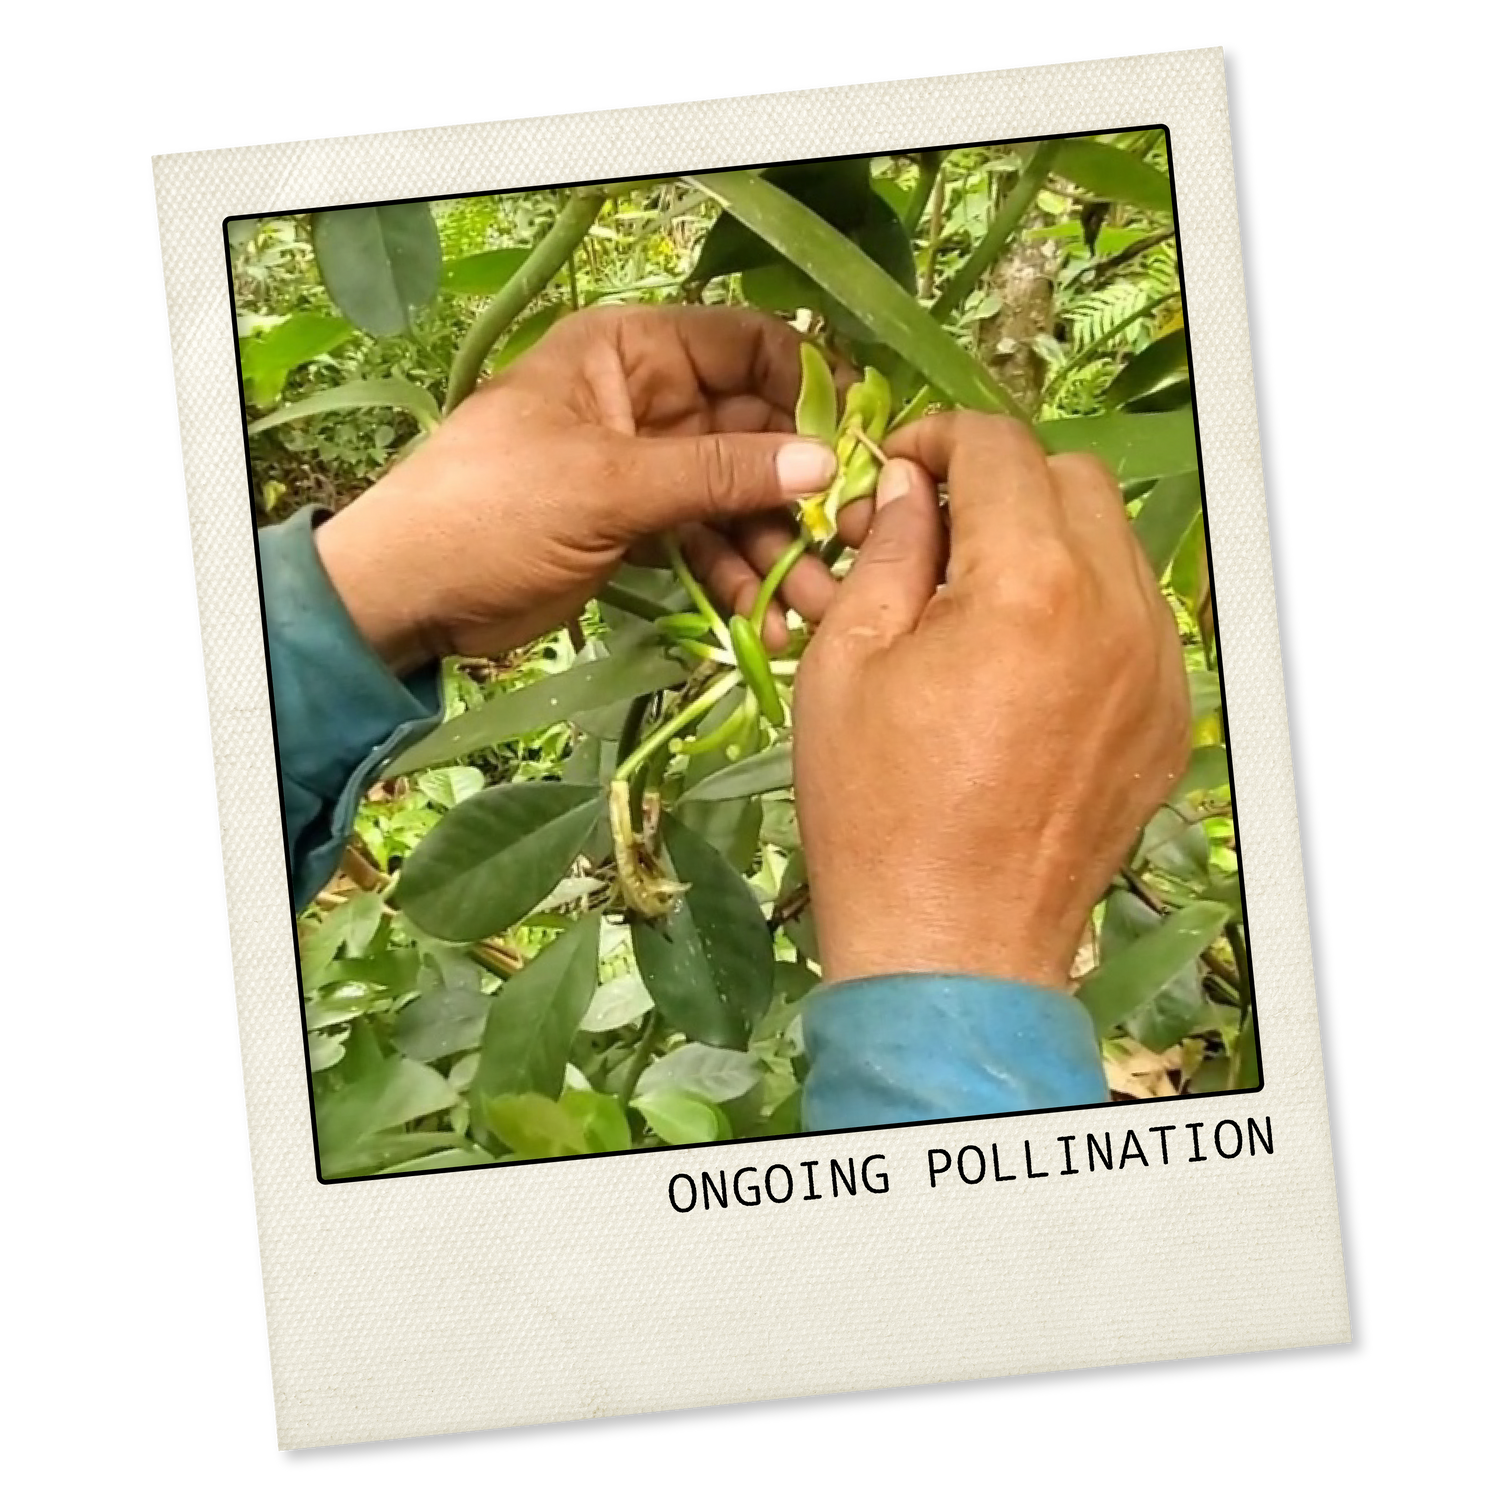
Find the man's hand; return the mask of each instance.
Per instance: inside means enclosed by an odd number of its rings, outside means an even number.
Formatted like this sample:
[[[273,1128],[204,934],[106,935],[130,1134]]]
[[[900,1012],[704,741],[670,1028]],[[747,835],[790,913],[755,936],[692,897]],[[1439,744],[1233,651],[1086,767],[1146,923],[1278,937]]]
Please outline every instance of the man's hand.
[[[568,317],[515,365],[461,404],[427,443],[316,532],[321,561],[359,629],[399,674],[442,654],[499,655],[576,616],[635,544],[676,527],[694,571],[727,606],[747,613],[765,571],[795,534],[785,503],[826,486],[835,470],[831,450],[792,435],[800,372],[798,335],[778,319],[734,308],[597,309]],[[836,587],[821,563],[804,558],[782,589],[782,596],[811,618],[818,618]],[[786,639],[780,610],[767,618],[766,637],[774,647]]]
[[[829,981],[913,971],[971,972],[1062,988],[1089,912],[1142,827],[1182,773],[1189,751],[1190,710],[1184,661],[1173,617],[1130,530],[1118,488],[1104,466],[1084,456],[1047,457],[1024,427],[1007,419],[963,414],[928,418],[891,436],[869,535],[798,670],[795,750],[799,816],[815,902],[824,975]],[[929,475],[948,481],[950,538]]]

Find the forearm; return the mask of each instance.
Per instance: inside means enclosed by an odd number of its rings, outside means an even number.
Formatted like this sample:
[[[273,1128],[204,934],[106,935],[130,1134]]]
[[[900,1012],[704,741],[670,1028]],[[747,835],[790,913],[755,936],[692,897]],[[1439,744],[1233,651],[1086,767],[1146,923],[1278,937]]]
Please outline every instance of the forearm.
[[[860,979],[815,990],[804,1013],[804,1034],[811,1065],[803,1096],[803,1121],[805,1129],[821,1130],[1017,1112],[1107,1101],[1109,1097],[1093,1026],[1082,1006],[1069,995],[1020,983],[970,975],[922,973]]]
[[[331,584],[319,558],[313,534],[320,513],[305,509],[284,523],[261,530],[258,541],[285,833],[295,904],[300,911],[333,873],[350,832],[361,799],[385,763],[436,723],[441,715],[437,667],[427,665],[403,679],[395,677],[356,627]]]

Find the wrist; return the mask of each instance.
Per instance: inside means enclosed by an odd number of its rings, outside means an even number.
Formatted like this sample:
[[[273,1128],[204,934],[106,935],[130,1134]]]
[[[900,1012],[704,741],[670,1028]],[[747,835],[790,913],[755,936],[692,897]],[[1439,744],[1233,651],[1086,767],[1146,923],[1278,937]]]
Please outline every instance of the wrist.
[[[443,654],[424,606],[422,592],[400,567],[405,549],[393,538],[383,537],[371,506],[361,511],[368,495],[314,527],[314,545],[328,580],[357,630],[395,676],[403,679]]]
[[[819,902],[814,899],[822,974],[826,983],[837,983],[902,974],[938,974],[1013,981],[1048,990],[1066,992],[1076,943],[1074,934],[1059,938],[1057,926],[1039,921],[998,920],[995,911],[969,912],[959,902],[934,910],[905,904],[900,911],[887,910],[884,903],[865,902],[856,907]]]

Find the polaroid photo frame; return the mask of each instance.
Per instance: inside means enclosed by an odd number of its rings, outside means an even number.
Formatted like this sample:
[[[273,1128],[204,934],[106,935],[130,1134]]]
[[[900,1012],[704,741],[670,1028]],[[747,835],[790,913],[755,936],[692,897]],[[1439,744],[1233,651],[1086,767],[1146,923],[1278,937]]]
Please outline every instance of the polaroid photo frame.
[[[1222,59],[1210,50],[1046,68],[158,158],[157,193],[215,754],[279,1440],[296,1447],[1072,1367],[1346,1341],[1349,1331],[1270,564]],[[1248,951],[1242,962],[1258,1064],[1236,1087],[1044,1112],[453,1167],[388,1175],[328,1171],[318,1152],[278,778],[233,303],[224,257],[231,224],[257,215],[1086,134],[1162,127],[1167,140],[1233,794],[1232,813]],[[1188,1322],[1154,1317],[1155,1289],[1168,1285],[1212,1312]],[[340,1288],[358,1286],[347,1318],[329,1318]],[[588,1308],[614,1308],[605,1342]]]

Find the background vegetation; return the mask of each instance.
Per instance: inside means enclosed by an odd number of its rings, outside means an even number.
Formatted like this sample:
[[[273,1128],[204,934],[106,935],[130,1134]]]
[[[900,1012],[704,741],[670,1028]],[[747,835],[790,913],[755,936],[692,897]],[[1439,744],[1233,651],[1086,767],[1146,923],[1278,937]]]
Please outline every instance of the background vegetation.
[[[1118,1099],[1255,1087],[1259,1074],[1215,645],[1166,143],[1155,129],[1054,142],[1020,143],[688,178],[231,222],[228,231],[255,507],[263,523],[305,504],[344,505],[434,426],[481,372],[509,364],[570,309],[606,302],[751,302],[787,316],[825,345],[888,374],[899,402],[1013,411],[1035,421],[1049,447],[1097,451],[1121,477],[1135,525],[1176,612],[1194,694],[1197,748],[1188,774],[1098,908],[1074,967]],[[804,1064],[798,1011],[818,976],[816,921],[803,876],[786,727],[761,723],[731,751],[682,756],[663,746],[646,770],[663,811],[651,854],[689,889],[670,917],[649,921],[621,900],[605,795],[616,765],[687,702],[695,664],[651,620],[692,608],[675,576],[627,569],[579,622],[506,661],[450,660],[442,672],[448,720],[369,792],[341,871],[298,921],[301,966],[322,1175],[330,1178],[796,1132]]]

